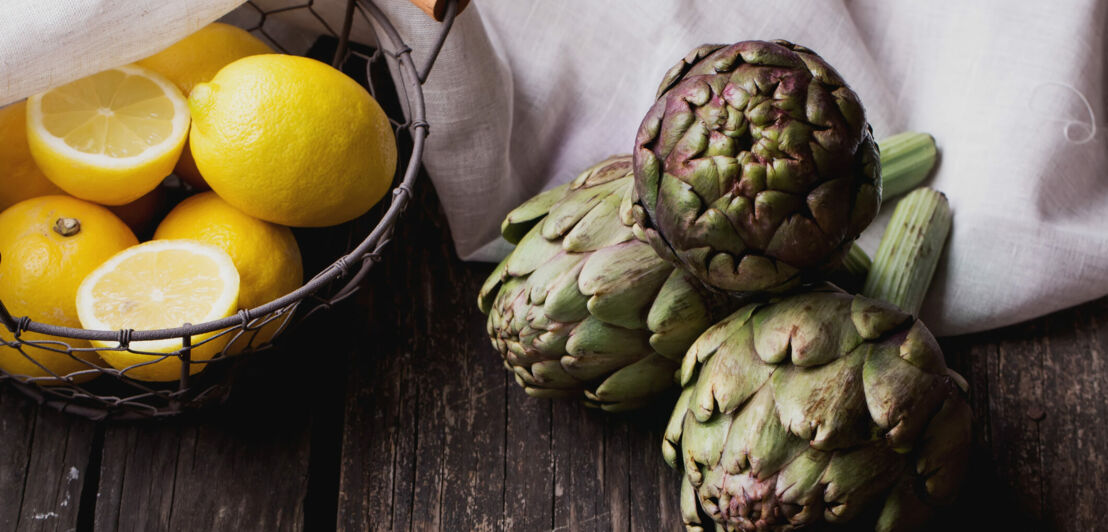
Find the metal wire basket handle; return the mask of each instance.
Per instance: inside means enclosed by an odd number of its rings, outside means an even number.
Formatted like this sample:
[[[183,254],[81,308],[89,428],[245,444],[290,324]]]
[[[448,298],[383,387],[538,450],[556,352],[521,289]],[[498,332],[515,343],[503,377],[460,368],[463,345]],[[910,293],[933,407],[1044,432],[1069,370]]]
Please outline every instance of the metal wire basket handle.
[[[392,198],[387,209],[370,233],[358,245],[325,268],[297,290],[256,308],[240,310],[237,314],[215,321],[156,330],[128,330],[112,331],[79,329],[36,322],[26,317],[13,316],[0,300],[0,323],[15,337],[14,344],[0,344],[19,346],[23,332],[33,332],[59,338],[116,343],[123,349],[130,349],[131,343],[158,340],[182,339],[182,350],[165,356],[179,357],[183,363],[177,391],[159,391],[132,380],[122,371],[105,368],[92,368],[78,373],[95,373],[110,374],[143,391],[141,397],[155,396],[168,400],[165,410],[145,405],[147,412],[126,412],[115,417],[126,418],[170,415],[181,412],[189,394],[191,354],[194,337],[220,331],[216,336],[237,330],[239,335],[262,327],[255,321],[268,317],[267,323],[283,315],[291,316],[302,302],[310,301],[316,305],[299,319],[326,309],[352,295],[373,265],[381,260],[381,252],[390,241],[396,223],[412,198],[412,189],[422,165],[422,158],[429,129],[422,87],[441,51],[460,7],[459,0],[410,0],[426,11],[428,2],[435,4],[428,13],[441,21],[440,31],[423,64],[417,67],[412,56],[412,50],[373,0],[348,0],[334,60],[336,66],[341,65],[349,55],[349,38],[356,9],[373,22],[378,43],[377,52],[385,54],[395,61],[393,84],[402,88],[407,101],[407,122],[398,126],[407,129],[411,137],[412,149],[400,183],[392,190]],[[98,397],[70,380],[71,391],[62,395],[56,387],[45,387],[10,379],[18,388],[38,401],[72,413],[98,419],[118,413],[115,408],[126,402],[118,397]],[[345,278],[345,282],[326,299],[317,295],[322,289]],[[76,399],[93,400],[94,406],[78,404]],[[58,342],[69,353],[82,351]],[[302,7],[310,9],[315,0],[308,0]],[[41,349],[54,350],[47,346],[35,345]],[[202,390],[197,395],[206,395],[210,390]],[[289,324],[287,316],[281,330]],[[462,9],[467,0],[460,0]],[[373,65],[370,58],[367,70]]]

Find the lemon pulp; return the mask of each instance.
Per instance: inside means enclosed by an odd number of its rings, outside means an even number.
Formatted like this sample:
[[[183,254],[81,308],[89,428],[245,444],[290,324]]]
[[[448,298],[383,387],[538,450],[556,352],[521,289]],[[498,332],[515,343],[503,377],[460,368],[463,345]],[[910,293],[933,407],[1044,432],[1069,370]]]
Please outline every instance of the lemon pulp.
[[[173,104],[164,94],[161,88],[148,78],[129,75],[117,69],[98,76],[82,79],[45,94],[42,99],[43,125],[48,132],[64,141],[71,148],[87,154],[103,154],[116,158],[133,157],[141,154],[151,147],[165,142],[173,133],[172,121],[175,111]]]
[[[86,328],[104,330],[153,330],[178,327],[187,323],[198,324],[230,316],[237,308],[240,279],[230,257],[220,248],[190,240],[162,240],[141,244],[119,253],[99,267],[82,282],[77,294],[77,310],[82,325]],[[130,377],[150,381],[167,381],[179,378],[182,364],[177,357],[159,358],[145,353],[175,354],[184,347],[181,339],[132,342],[129,348],[140,353],[117,350],[99,352],[104,360]],[[212,340],[219,333],[208,333],[191,337],[193,361],[209,360],[222,351],[231,335],[225,334]],[[119,347],[113,342],[93,341],[95,347],[108,348]],[[189,373],[197,373],[204,364],[192,364]]]
[[[27,136],[32,156],[45,175],[65,191],[80,198],[108,205],[120,205],[134,201],[152,190],[171,172],[179,157],[188,133],[189,115],[185,99],[174,85],[156,73],[137,66],[126,66],[112,69],[69,83],[28,99]]]

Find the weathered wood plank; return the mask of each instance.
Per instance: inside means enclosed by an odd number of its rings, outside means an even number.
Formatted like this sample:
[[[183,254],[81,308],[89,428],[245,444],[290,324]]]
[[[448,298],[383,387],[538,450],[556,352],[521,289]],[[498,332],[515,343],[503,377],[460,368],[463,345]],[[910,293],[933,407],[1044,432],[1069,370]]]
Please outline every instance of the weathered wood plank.
[[[76,528],[85,479],[95,439],[95,425],[91,422],[39,407],[6,386],[0,393],[0,432],[4,437],[0,445],[0,525],[6,530],[44,531],[53,530],[72,530]]]
[[[630,487],[629,491],[630,525],[627,529],[632,531],[649,530],[677,530],[682,528],[678,497],[680,475],[665,464],[661,451],[661,443],[665,427],[671,413],[671,406],[676,397],[664,397],[642,410],[627,414],[625,422],[629,430],[627,451],[630,465]]]
[[[101,530],[139,531],[146,530],[168,530],[175,486],[174,480],[178,463],[178,453],[182,432],[180,427],[163,424],[148,424],[143,426],[110,426],[105,429],[105,442],[110,442],[102,449],[99,489],[94,516],[94,529]]]
[[[338,523],[345,529],[400,530],[655,530],[676,519],[657,482],[673,476],[661,461],[658,440],[668,412],[653,411],[646,428],[632,424],[627,416],[613,416],[572,403],[529,398],[516,384],[485,337],[485,317],[475,308],[475,294],[492,265],[466,264],[456,260],[432,190],[417,191],[414,210],[401,221],[395,241],[409,244],[394,248],[370,275],[366,299],[368,324],[354,342],[344,433]]]
[[[337,516],[339,528],[347,530],[374,530],[407,529],[407,522],[394,525],[394,504],[406,508],[404,501],[411,501],[411,480],[401,481],[407,488],[396,488],[398,477],[409,477],[411,468],[405,463],[397,464],[397,460],[407,461],[413,459],[414,439],[414,400],[400,401],[409,379],[404,375],[408,364],[397,348],[399,336],[385,335],[382,328],[371,325],[367,334],[357,333],[367,352],[357,350],[353,353],[346,402],[341,455],[340,482]],[[376,378],[370,380],[361,376],[362,371],[375,372]],[[394,490],[401,491],[400,501],[394,500]],[[367,338],[374,338],[375,342],[366,342]],[[395,357],[387,356],[391,353],[398,353]]]
[[[0,530],[15,530],[20,518],[28,460],[32,443],[36,409],[33,404],[8,386],[3,386],[0,390],[0,454]]]
[[[1007,416],[1020,409],[1013,405],[1019,401],[1013,380],[1001,375],[1000,336],[994,336],[987,339],[966,337],[942,340],[947,359],[968,381],[974,417],[974,444],[968,477],[957,502],[936,518],[934,529],[972,530],[999,529],[1024,530],[1037,527],[1037,503],[1027,507],[1018,499],[1029,500],[1028,495],[1020,494],[1022,483],[1034,482],[1034,468],[1020,459],[1039,443],[1008,421]]]
[[[174,530],[301,530],[304,525],[304,503],[308,478],[308,434],[303,424],[289,432],[288,420],[262,414],[260,419],[248,417],[227,419],[227,424],[206,424],[185,430],[181,442],[173,488],[173,504],[169,529]],[[221,479],[217,484],[211,479]]]
[[[413,516],[413,476],[417,429],[415,389],[410,377],[413,352],[421,350],[424,338],[413,328],[418,325],[413,313],[407,310],[411,297],[398,296],[392,289],[392,285],[403,285],[409,272],[406,265],[398,265],[393,253],[384,262],[374,267],[366,288],[359,297],[360,306],[368,309],[355,316],[364,324],[351,331],[355,339],[348,349],[349,369],[342,442],[337,517],[339,528],[347,530],[406,530],[414,520],[428,518],[423,512]],[[421,493],[420,502],[437,502],[437,492],[431,495]]]
[[[443,469],[440,513],[443,530],[495,531],[503,529],[506,417],[504,369],[480,340],[485,321],[476,308],[472,294],[476,294],[483,279],[472,267],[465,267],[453,275],[441,276],[442,284],[433,285],[432,292],[440,291],[441,303],[430,306],[430,322],[444,327],[428,336],[428,345],[431,363],[440,365],[438,378],[420,382],[419,390],[442,389],[441,402],[431,402],[436,396],[425,397],[420,406],[420,417],[430,415],[432,422],[422,428],[421,435],[442,431],[443,445]],[[432,265],[427,272],[436,275]],[[446,331],[457,331],[463,334],[450,334]]]
[[[976,442],[971,473],[956,508],[943,517],[944,528],[971,529],[1033,529],[1078,531],[1108,529],[1108,519],[1102,509],[1107,502],[1103,487],[1108,468],[1108,428],[1102,423],[1108,413],[1108,370],[1105,366],[1105,347],[1108,343],[1108,300],[1101,300],[1027,323],[993,331],[942,341],[948,358],[970,383],[975,419]]]
[[[521,531],[546,530],[553,528],[553,507],[549,495],[554,492],[554,473],[555,463],[552,445],[552,401],[535,399],[528,396],[508,372],[504,371],[507,411],[504,494],[505,529]],[[488,355],[495,357],[495,353],[490,345]]]
[[[554,530],[580,531],[609,529],[611,512],[604,489],[604,444],[605,414],[587,408],[578,402],[556,401],[553,406],[552,442],[555,462],[554,507]]]
[[[290,338],[288,347],[268,353],[237,380],[231,400],[223,407],[194,416],[169,421],[111,425],[106,429],[101,457],[99,490],[94,519],[95,530],[109,531],[176,530],[303,530],[309,471],[311,417],[308,399],[326,373],[304,362],[304,353],[315,353],[306,334],[297,334]]]
[[[502,527],[504,463],[505,375],[500,365],[488,356],[487,342],[478,342],[484,323],[472,300],[488,268],[442,259],[453,254],[442,235],[441,218],[431,218],[422,199],[411,216],[402,221],[396,241],[420,243],[389,254],[384,263],[373,270],[369,284],[369,324],[354,343],[346,423],[338,521],[348,528],[494,530]]]
[[[76,527],[83,488],[93,445],[95,426],[92,422],[72,417],[53,410],[40,408],[36,422],[24,489],[22,509],[18,529],[27,531],[72,530]]]
[[[618,415],[606,415],[603,442],[603,485],[604,503],[608,509],[607,524],[603,529],[617,531],[630,531],[630,502],[633,486],[630,479],[630,451],[635,442],[632,441],[633,433],[627,422],[626,416]]]
[[[1041,338],[1044,332],[1042,324],[1034,324],[1022,329],[1007,330],[997,335],[994,343],[989,347],[981,346],[974,350],[989,358],[989,373],[985,376],[989,381],[989,425],[981,426],[979,430],[987,430],[992,444],[989,448],[1002,483],[1019,488],[1013,495],[1021,513],[1025,512],[1028,519],[1038,523],[1042,517],[1042,504],[1041,436],[1037,422],[1028,414],[1043,408],[1042,367],[1044,348]]]
[[[1042,367],[1044,398],[1041,412],[1030,410],[1026,414],[1031,421],[1036,422],[1040,437],[1043,521],[1046,528],[1060,530],[1103,530],[1108,528],[1108,514],[1104,510],[1108,502],[1105,492],[1105,480],[1108,476],[1108,427],[1104,422],[1108,417],[1108,373],[1104,349],[1108,344],[1108,304],[1102,301],[1050,317],[1047,321],[1047,334]]]

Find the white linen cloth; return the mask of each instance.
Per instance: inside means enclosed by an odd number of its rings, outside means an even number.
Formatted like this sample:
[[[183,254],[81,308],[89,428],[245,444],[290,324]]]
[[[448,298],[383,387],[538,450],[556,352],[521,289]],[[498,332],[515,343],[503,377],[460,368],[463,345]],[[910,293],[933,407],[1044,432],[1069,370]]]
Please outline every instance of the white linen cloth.
[[[497,238],[499,221],[508,210],[534,193],[572,179],[579,171],[609,155],[630,152],[640,119],[651,104],[661,75],[697,44],[783,38],[810,47],[831,62],[861,97],[878,139],[906,129],[931,132],[939,143],[942,159],[931,185],[948,194],[955,213],[953,233],[922,316],[937,334],[959,334],[1015,323],[1108,294],[1108,145],[1104,134],[1106,1],[1064,0],[1048,3],[1025,0],[826,0],[696,0],[569,0],[561,1],[477,0],[460,16],[425,88],[431,129],[425,162],[446,211],[459,255],[468,260],[498,260],[511,248]],[[105,68],[148,56],[229,11],[239,0],[8,0],[0,27],[0,105]],[[380,0],[421,63],[438,24],[404,0]],[[863,248],[873,252],[890,208],[862,237]],[[316,5],[337,4],[342,0],[317,0]]]

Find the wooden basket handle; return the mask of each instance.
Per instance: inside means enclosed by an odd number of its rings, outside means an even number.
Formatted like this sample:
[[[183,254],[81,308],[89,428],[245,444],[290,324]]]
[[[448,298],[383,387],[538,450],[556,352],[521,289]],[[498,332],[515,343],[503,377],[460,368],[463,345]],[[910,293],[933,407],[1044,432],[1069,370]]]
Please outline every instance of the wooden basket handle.
[[[432,17],[437,21],[442,21],[445,15],[447,0],[409,0],[415,5]],[[469,5],[469,0],[459,0],[458,13],[460,13]]]

